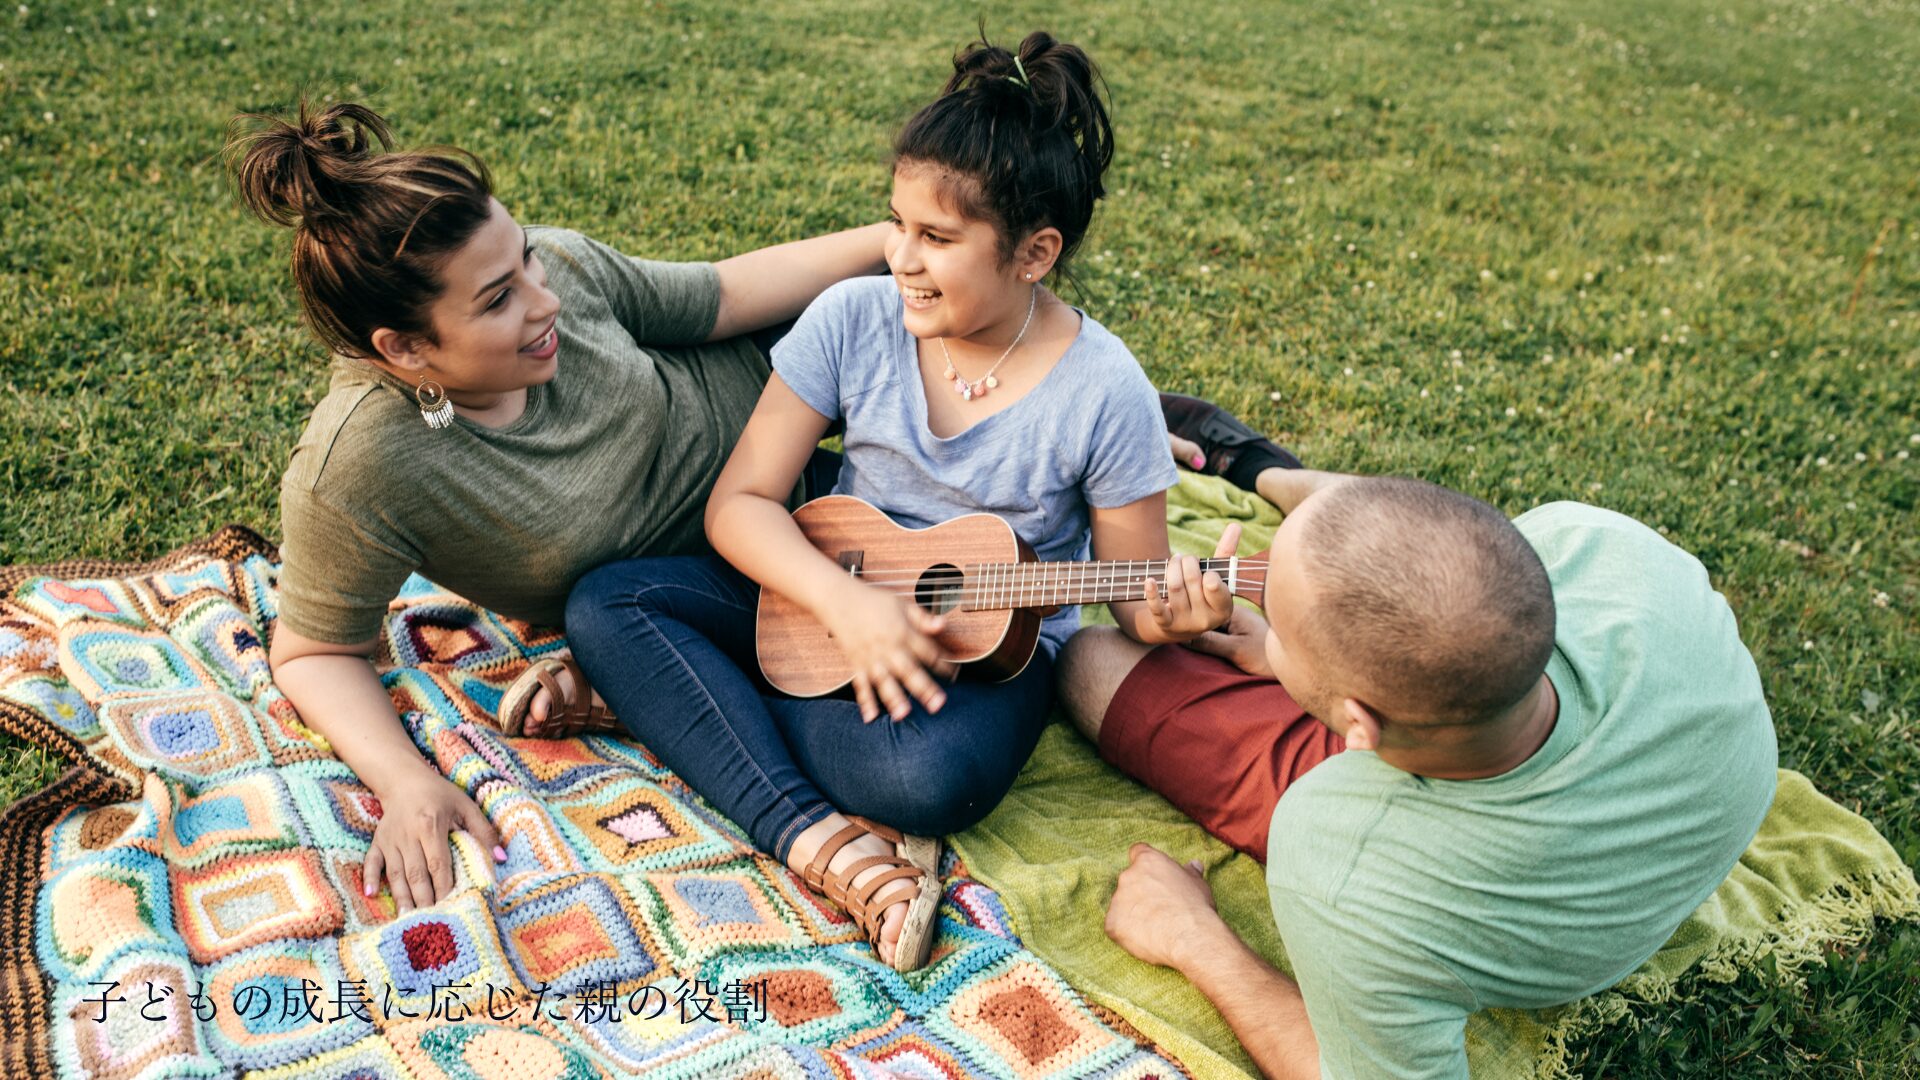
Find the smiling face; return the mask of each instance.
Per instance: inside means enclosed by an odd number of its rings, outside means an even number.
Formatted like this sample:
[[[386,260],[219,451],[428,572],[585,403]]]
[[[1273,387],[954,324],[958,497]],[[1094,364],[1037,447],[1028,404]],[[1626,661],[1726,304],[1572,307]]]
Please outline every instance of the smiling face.
[[[1043,250],[1036,256],[1030,240],[1011,260],[1004,257],[1000,233],[992,223],[962,216],[943,195],[945,177],[932,167],[905,163],[895,171],[889,211],[894,228],[885,245],[885,257],[904,299],[904,323],[909,332],[922,340],[1008,337],[1028,308],[1032,285],[1042,279],[1054,260]]]
[[[427,311],[437,341],[411,340],[388,331],[376,331],[375,343],[390,368],[411,382],[424,376],[440,383],[451,396],[500,394],[552,380],[557,368],[559,298],[546,288],[546,273],[521,228],[497,200],[491,201],[491,215],[467,243],[446,260],[441,272],[444,289]]]

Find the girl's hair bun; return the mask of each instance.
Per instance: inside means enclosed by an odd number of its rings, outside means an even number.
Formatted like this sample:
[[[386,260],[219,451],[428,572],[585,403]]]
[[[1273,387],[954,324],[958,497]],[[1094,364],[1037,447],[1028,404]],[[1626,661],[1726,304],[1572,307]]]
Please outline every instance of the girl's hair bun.
[[[1114,154],[1112,130],[1099,71],[1083,49],[1037,30],[1012,51],[980,38],[955,55],[954,70],[939,97],[912,117],[894,142],[895,167],[923,163],[964,182],[946,184],[948,196],[969,216],[993,222],[1000,232],[1003,256],[1011,257],[1015,244],[1038,228],[1059,228],[1064,245],[1055,266],[1064,270],[1090,223],[1095,203],[1106,194],[1102,178]]]
[[[988,43],[984,36],[956,55],[955,71],[942,93],[950,93],[970,85],[1010,102],[1021,103],[1036,111],[1037,128],[1060,128],[1070,132],[1093,166],[1096,177],[1110,164],[1113,152],[1111,126],[1100,92],[1103,83],[1094,62],[1082,48],[1058,40],[1045,30],[1029,34],[1014,51]]]

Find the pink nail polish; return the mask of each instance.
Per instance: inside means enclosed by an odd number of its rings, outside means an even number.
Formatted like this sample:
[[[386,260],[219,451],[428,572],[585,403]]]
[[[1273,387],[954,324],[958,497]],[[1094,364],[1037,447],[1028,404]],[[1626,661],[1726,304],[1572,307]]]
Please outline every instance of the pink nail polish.
[[[1196,454],[1191,460],[1192,467],[1197,470],[1204,466],[1205,460],[1202,455]]]
[[[503,846],[496,845],[493,851],[496,862],[505,862],[508,857],[507,853]]]

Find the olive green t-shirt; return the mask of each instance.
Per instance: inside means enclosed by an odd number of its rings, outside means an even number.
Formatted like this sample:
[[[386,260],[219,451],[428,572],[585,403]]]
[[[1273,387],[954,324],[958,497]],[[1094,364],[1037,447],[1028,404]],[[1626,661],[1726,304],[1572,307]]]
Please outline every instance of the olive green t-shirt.
[[[315,409],[281,480],[283,531],[280,618],[301,636],[345,645],[377,636],[389,601],[412,571],[492,611],[546,625],[559,625],[569,588],[586,571],[617,558],[707,551],[702,521],[707,496],[769,377],[766,358],[745,338],[702,345],[717,322],[719,276],[710,263],[675,264],[634,259],[572,231],[534,226],[527,233],[561,302],[557,374],[549,383],[529,388],[524,415],[504,427],[489,428],[462,417],[439,431],[425,424],[410,388],[360,360],[336,360],[329,392]]]
[[[1317,1040],[1323,1078],[1467,1078],[1463,1028],[1468,1014],[1487,1008],[1539,1008],[1573,1000],[1609,987],[1641,965],[1719,885],[1753,838],[1775,795],[1776,737],[1755,664],[1739,637],[1734,615],[1698,560],[1628,516],[1566,501],[1535,508],[1514,522],[1543,560],[1557,605],[1554,650],[1546,671],[1560,702],[1554,730],[1533,757],[1503,775],[1469,782],[1423,778],[1392,767],[1371,752],[1349,750],[1318,765],[1285,792],[1271,821],[1268,874],[1273,910]]]

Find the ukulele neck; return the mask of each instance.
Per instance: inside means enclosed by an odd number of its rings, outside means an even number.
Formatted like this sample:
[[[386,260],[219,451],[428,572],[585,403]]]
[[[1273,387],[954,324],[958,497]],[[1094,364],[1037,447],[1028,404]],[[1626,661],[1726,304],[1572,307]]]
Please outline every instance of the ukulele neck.
[[[1000,610],[1141,600],[1150,581],[1164,598],[1168,560],[1157,560],[1047,563],[1037,562],[975,564],[964,567],[965,579],[958,605],[962,610]],[[1257,556],[1199,559],[1200,570],[1217,572],[1234,595],[1261,605],[1268,562],[1264,552]]]

